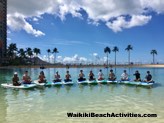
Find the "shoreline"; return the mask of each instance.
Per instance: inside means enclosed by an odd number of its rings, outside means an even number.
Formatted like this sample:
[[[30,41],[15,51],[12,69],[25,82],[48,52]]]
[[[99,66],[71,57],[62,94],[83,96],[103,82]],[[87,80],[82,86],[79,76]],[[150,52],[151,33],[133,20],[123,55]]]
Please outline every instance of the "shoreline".
[[[0,66],[0,69],[11,68],[39,68],[43,66],[44,68],[44,69],[49,68],[105,68],[105,66],[103,65],[42,65],[42,66],[40,65],[21,65],[19,66]],[[109,68],[136,68],[134,67],[141,68],[164,68],[164,64],[135,64],[131,65],[121,64],[119,65],[109,65],[108,69]]]

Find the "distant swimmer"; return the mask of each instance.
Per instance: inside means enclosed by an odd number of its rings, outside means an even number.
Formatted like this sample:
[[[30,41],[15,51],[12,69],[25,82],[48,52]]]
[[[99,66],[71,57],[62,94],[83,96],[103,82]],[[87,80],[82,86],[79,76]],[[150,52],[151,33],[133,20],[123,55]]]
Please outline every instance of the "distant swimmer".
[[[38,76],[39,81],[37,82],[41,83],[45,83],[46,82],[46,78],[43,71],[41,71],[39,77]]]
[[[69,82],[72,81],[71,78],[71,74],[70,76],[69,71],[66,71],[65,79],[64,80],[65,82]]]
[[[54,82],[61,82],[61,79],[59,74],[57,70],[56,73],[54,77],[54,79],[55,77]]]
[[[116,78],[115,74],[114,74],[112,69],[111,68],[109,75],[109,80],[111,81],[115,81],[116,79]]]
[[[28,71],[25,71],[24,75],[23,76],[23,84],[31,84],[32,81],[30,76],[28,75]]]
[[[14,86],[20,86],[22,84],[19,82],[19,78],[17,72],[14,72],[14,77],[13,75],[12,81]]]
[[[85,81],[86,80],[85,76],[83,72],[83,70],[80,70],[78,81]]]
[[[146,74],[145,81],[148,82],[154,81],[152,79],[152,74],[151,76],[150,71],[147,71],[147,76]]]
[[[104,76],[103,78],[104,74],[103,75],[102,70],[100,68],[98,75],[98,80],[104,80]]]
[[[132,74],[135,76],[135,80],[133,81],[141,81],[140,74],[138,70],[136,70],[135,74]]]
[[[89,76],[89,81],[95,80],[94,75],[92,71],[93,70],[91,70],[88,76]]]
[[[124,81],[125,81],[129,80],[128,75],[125,69],[121,76],[121,80]]]

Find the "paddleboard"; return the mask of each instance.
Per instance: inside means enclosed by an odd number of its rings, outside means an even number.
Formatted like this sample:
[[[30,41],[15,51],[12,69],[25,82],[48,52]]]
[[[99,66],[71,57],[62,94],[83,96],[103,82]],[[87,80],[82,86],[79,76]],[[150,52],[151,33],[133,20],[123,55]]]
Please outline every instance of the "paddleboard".
[[[77,83],[80,84],[88,84],[88,81],[87,80],[81,81],[77,80]]]
[[[12,88],[23,89],[27,89],[36,87],[36,84],[35,83],[29,84],[22,84],[19,86],[14,86],[14,85],[10,83],[11,84],[4,83],[0,85],[5,88]]]
[[[140,84],[138,85],[145,86],[151,86],[156,82],[153,81],[151,82],[140,82]]]
[[[73,85],[75,83],[73,81],[65,82],[64,80],[62,83],[65,85]]]
[[[139,85],[146,86],[150,86],[154,84],[154,81],[150,82],[138,81],[140,82],[132,81],[120,81],[120,83],[134,85]]]
[[[101,84],[106,83],[107,83],[107,80],[103,79],[105,80],[97,80],[99,79],[95,80],[99,83],[103,83]]]
[[[115,83],[114,84],[119,82],[117,80],[111,81],[112,80],[107,80],[107,83],[111,83],[111,84]]]
[[[120,80],[119,83],[122,84],[122,83],[125,84],[129,84],[130,81],[126,80],[128,81],[124,81]]]
[[[45,85],[62,85],[64,83],[62,82],[49,82]]]
[[[90,80],[92,81],[88,80],[87,79],[87,83],[92,84],[98,84],[96,80]]]
[[[34,83],[39,86],[45,86],[47,84],[45,83],[39,83],[38,80],[34,80]]]

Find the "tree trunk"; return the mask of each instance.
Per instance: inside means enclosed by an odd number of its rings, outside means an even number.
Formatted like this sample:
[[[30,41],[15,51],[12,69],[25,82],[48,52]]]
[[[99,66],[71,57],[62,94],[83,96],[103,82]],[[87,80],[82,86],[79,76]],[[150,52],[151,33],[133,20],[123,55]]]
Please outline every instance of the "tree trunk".
[[[48,54],[48,61],[50,64],[49,52]]]
[[[115,67],[116,65],[116,51],[115,53]]]
[[[129,65],[131,61],[130,60],[130,50],[129,53]]]
[[[107,69],[108,67],[108,52],[107,54]]]
[[[56,62],[56,54],[55,52],[54,59],[54,65]]]
[[[155,64],[155,60],[154,55],[153,53],[153,64]]]

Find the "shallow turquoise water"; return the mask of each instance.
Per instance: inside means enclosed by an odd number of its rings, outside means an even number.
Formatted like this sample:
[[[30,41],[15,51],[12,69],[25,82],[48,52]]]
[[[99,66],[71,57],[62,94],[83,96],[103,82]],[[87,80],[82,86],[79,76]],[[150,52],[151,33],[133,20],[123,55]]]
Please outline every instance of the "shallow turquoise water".
[[[140,87],[124,85],[116,84],[110,84],[88,85],[81,85],[75,84],[72,86],[50,87],[40,88],[36,88],[28,90],[24,90],[6,89],[0,87],[0,123],[21,123],[25,122],[32,123],[66,123],[79,122],[87,123],[85,122],[93,123],[106,123],[110,122],[119,123],[132,123],[130,122],[139,123],[141,122],[146,123],[152,122],[153,123],[163,123],[164,119],[164,95],[163,97],[164,91],[163,81],[164,79],[164,69],[150,68],[132,68],[126,70],[130,73],[130,77],[134,79],[133,74],[135,70],[139,70],[142,76],[140,77],[144,78],[146,71],[150,70],[153,76],[153,78],[157,83],[151,88]],[[143,114],[145,113],[156,114],[159,116],[156,118],[67,118],[67,112],[81,112],[108,113],[114,112],[115,113],[126,113],[130,112]],[[0,69],[0,83],[10,82],[12,76],[15,70],[19,73],[19,76],[22,76],[24,71],[28,70],[31,77],[35,80],[41,70],[32,68],[26,69],[20,69],[12,68],[10,69]],[[51,68],[49,69],[45,69],[44,71],[48,81],[52,81],[55,71],[59,70],[58,71],[63,79],[66,69],[62,68],[58,69]],[[77,78],[80,68],[71,68],[70,72],[74,81]],[[87,75],[91,69],[92,69],[96,76],[100,68],[84,68],[84,73]],[[117,78],[119,78],[124,68],[117,68],[115,72],[116,72]],[[107,69],[102,68],[103,71],[106,77],[107,75]]]

